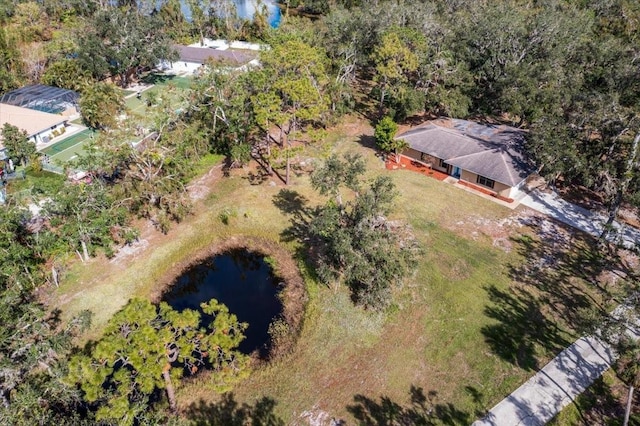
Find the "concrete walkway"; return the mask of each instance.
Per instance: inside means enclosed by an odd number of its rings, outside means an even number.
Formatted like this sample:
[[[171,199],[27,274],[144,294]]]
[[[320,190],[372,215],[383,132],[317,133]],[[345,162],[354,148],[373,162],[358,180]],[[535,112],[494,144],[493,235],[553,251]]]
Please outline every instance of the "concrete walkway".
[[[562,352],[530,379],[490,410],[482,420],[475,421],[472,426],[540,426],[546,424],[588,387],[610,367],[615,359],[615,353],[595,336],[582,337]],[[555,193],[545,193],[535,189],[521,200],[522,204],[582,231],[597,237],[601,234],[605,220],[602,216],[563,200]],[[630,248],[640,243],[640,230],[614,223],[617,233],[610,235],[611,240]],[[624,308],[620,306],[621,312],[614,312],[614,316],[621,316]],[[639,338],[636,330],[633,338]]]
[[[490,410],[486,417],[473,423],[472,426],[540,426],[545,424],[570,403],[609,368],[615,357],[610,348],[595,337],[585,337],[580,339],[563,351],[540,371],[506,398]]]
[[[555,193],[546,193],[536,189],[523,198],[520,203],[537,211],[596,237],[601,235],[606,218],[603,216],[563,200]],[[622,245],[627,248],[633,248],[640,243],[640,230],[614,222],[615,232],[610,233],[609,240]]]

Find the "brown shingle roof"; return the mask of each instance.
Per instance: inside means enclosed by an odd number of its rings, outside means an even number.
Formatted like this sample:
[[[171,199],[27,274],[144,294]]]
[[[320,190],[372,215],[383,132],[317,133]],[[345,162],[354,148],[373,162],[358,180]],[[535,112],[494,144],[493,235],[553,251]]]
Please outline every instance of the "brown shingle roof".
[[[518,129],[506,126],[486,125],[463,120],[454,119],[447,122],[443,125],[431,123],[408,131],[397,137],[407,142],[411,148],[444,160],[450,164],[510,186],[515,186],[521,182],[535,170],[532,164],[521,151],[525,140],[523,131]]]
[[[240,52],[232,50],[220,50],[204,47],[193,47],[181,45],[174,45],[174,48],[179,52],[180,61],[204,64],[207,60],[211,59],[218,61],[231,63],[232,64],[243,65],[254,59],[256,55],[251,53]]]

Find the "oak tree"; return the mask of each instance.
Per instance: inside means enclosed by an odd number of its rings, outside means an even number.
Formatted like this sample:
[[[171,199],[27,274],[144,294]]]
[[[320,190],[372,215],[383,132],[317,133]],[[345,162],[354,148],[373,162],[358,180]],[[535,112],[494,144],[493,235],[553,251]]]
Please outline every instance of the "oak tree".
[[[389,177],[382,176],[373,180],[365,189],[358,192],[354,200],[342,205],[331,201],[316,210],[309,224],[309,231],[316,254],[319,275],[326,283],[343,282],[350,289],[354,302],[367,308],[384,309],[391,303],[393,288],[399,285],[409,272],[416,259],[418,247],[410,231],[405,225],[389,221],[386,216],[390,211],[392,202],[396,194],[395,186]],[[351,168],[346,163],[357,159],[347,157],[340,165],[341,160],[332,157],[325,166],[315,171],[314,186],[322,192],[326,192],[327,179],[320,176],[330,176],[329,169],[346,171]],[[338,185],[347,185],[352,188],[359,188],[360,184],[357,178],[360,172],[342,174],[343,178],[334,183]]]
[[[26,165],[29,161],[36,153],[36,148],[35,143],[29,140],[28,135],[25,130],[21,130],[9,123],[5,123],[1,131],[3,142],[9,157],[14,159],[16,163]]]
[[[96,79],[102,79],[107,76],[118,76],[121,87],[127,87],[132,77],[139,69],[147,67],[153,68],[163,60],[171,61],[177,59],[177,55],[163,29],[163,23],[159,17],[138,13],[130,10],[118,8],[107,8],[99,11],[95,14],[91,23],[78,40],[78,59],[82,64],[84,69],[89,70]]]

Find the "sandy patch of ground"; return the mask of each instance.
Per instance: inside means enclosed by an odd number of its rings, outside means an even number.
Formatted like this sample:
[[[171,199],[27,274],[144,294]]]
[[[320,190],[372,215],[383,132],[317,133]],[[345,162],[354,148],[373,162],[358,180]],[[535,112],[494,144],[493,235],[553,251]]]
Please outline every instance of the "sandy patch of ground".
[[[299,422],[296,422],[296,424],[302,424],[312,426],[338,426],[344,424],[334,418],[327,412],[322,410],[317,407],[312,408],[304,411],[300,414],[299,418]]]
[[[190,183],[187,187],[187,191],[192,201],[196,201],[204,199],[210,192],[212,183],[217,180],[222,176],[222,165],[218,165],[213,167],[205,174],[199,178]]]

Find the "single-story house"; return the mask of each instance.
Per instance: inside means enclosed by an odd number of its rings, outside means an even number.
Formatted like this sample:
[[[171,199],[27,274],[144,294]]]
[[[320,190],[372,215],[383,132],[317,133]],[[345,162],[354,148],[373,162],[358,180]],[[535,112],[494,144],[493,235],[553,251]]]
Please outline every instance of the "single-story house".
[[[55,137],[54,130],[56,134],[64,132],[63,128],[68,124],[69,117],[11,105],[0,103],[0,128],[1,130],[6,122],[22,130],[26,131],[29,139],[36,144],[41,143],[47,143],[53,137]],[[2,144],[2,136],[0,131],[0,151],[4,151],[4,147]]]
[[[458,179],[460,184],[480,190],[503,199],[514,199],[528,177],[536,170],[523,152],[525,137],[524,131],[504,125],[482,124],[464,120],[452,119],[450,120],[436,120],[412,129],[396,137],[406,142],[408,146],[402,154],[407,157],[425,164],[429,167]]]
[[[180,45],[173,45],[179,55],[179,60],[171,63],[163,62],[159,68],[166,71],[170,70],[177,73],[182,73],[193,74],[205,64],[212,61],[227,65],[237,69],[246,66],[257,58],[257,53],[251,50],[241,50],[229,49],[228,45],[217,47],[202,46],[192,45],[188,46]]]

